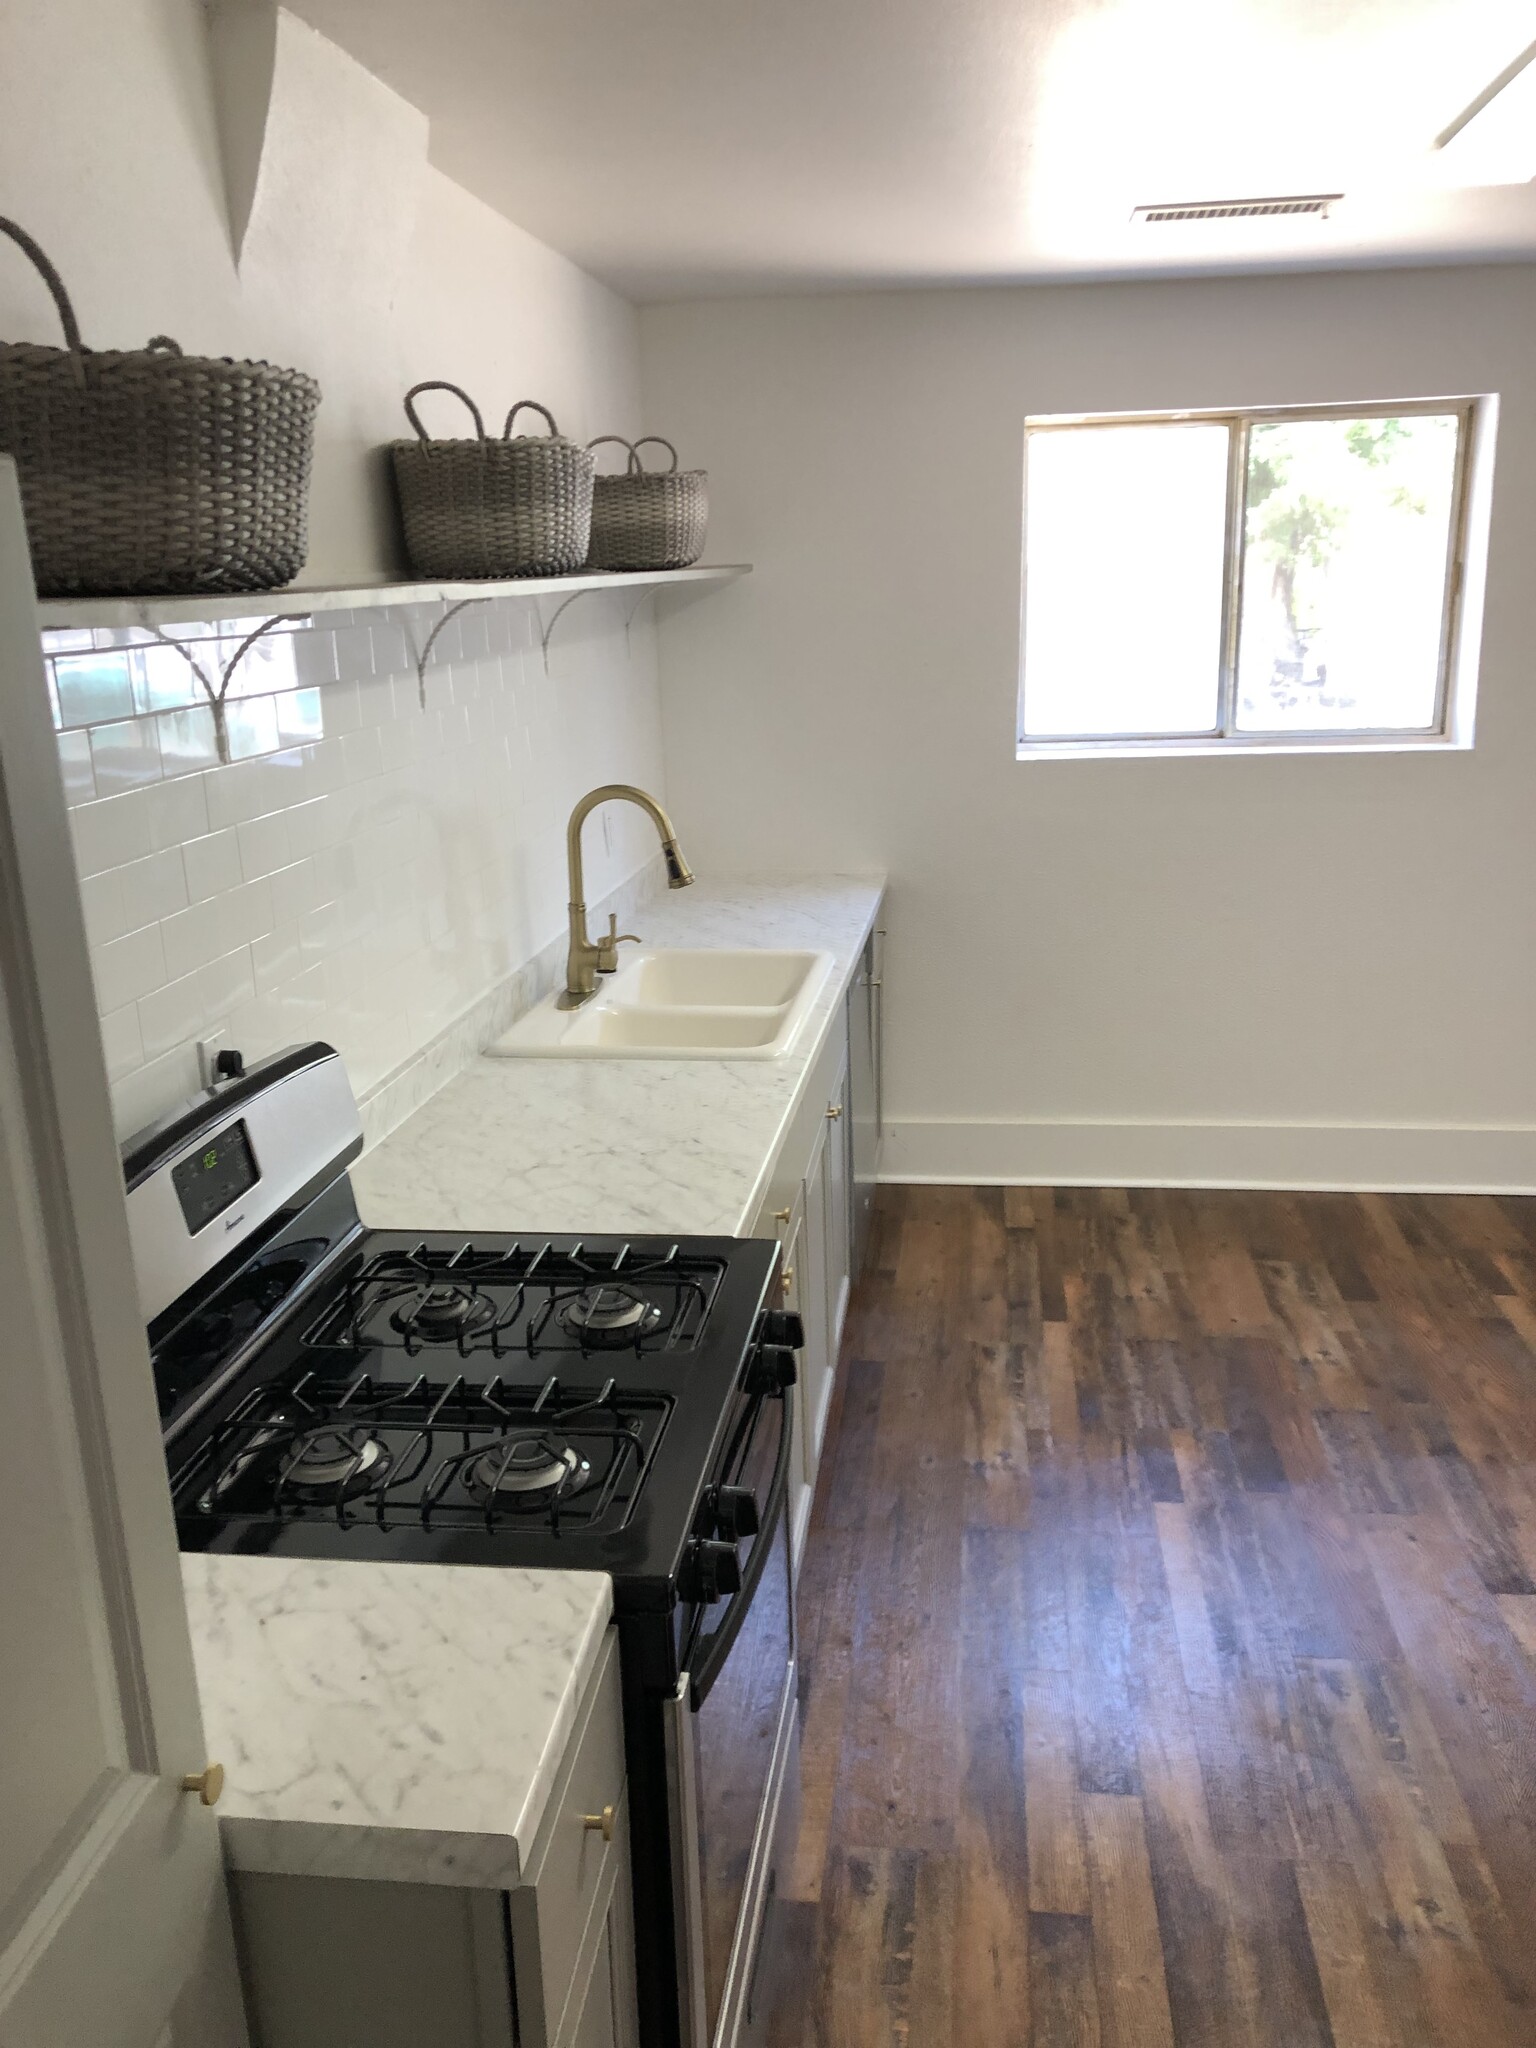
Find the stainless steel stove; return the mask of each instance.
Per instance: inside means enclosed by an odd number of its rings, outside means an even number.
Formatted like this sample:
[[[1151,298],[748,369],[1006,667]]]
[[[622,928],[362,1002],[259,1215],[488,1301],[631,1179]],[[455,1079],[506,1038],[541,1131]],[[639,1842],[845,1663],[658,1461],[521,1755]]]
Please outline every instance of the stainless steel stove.
[[[642,2035],[647,2048],[734,2048],[753,2027],[755,1970],[796,1771],[795,1638],[787,1511],[798,1321],[768,1307],[778,1252],[765,1242],[373,1231],[360,1223],[346,1169],[362,1146],[357,1113],[340,1060],[328,1046],[294,1047],[204,1095],[124,1148],[130,1228],[154,1363],[179,1535],[184,1549],[602,1570],[613,1578],[624,1690]]]

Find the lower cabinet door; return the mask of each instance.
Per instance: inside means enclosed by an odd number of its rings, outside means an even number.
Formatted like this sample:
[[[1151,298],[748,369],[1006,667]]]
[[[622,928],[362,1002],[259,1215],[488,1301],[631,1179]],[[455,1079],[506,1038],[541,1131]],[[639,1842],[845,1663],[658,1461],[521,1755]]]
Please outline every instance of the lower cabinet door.
[[[599,1946],[588,1983],[582,2012],[570,2040],[569,2048],[616,2048],[614,1993],[609,1940],[604,1940]]]
[[[814,1489],[831,1389],[833,1305],[828,1267],[828,1124],[823,1120],[804,1183],[804,1219],[799,1267],[802,1277],[801,1299],[806,1341],[802,1355],[801,1379],[804,1387],[806,1479]]]

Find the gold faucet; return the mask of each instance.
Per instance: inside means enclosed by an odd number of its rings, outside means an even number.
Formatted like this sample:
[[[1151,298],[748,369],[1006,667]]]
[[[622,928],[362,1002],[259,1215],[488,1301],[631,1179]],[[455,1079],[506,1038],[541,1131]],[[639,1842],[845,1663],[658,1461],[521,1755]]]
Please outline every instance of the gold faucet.
[[[579,800],[570,817],[567,834],[569,881],[569,944],[566,987],[559,1000],[560,1009],[573,1009],[588,1001],[595,991],[597,973],[613,973],[617,966],[617,946],[623,942],[638,942],[637,935],[618,933],[616,916],[610,915],[608,934],[594,945],[587,930],[581,838],[582,828],[590,812],[606,801],[620,799],[634,803],[650,817],[660,835],[669,888],[678,889],[693,883],[693,874],[677,843],[669,816],[651,796],[634,785],[609,784],[593,789]]]

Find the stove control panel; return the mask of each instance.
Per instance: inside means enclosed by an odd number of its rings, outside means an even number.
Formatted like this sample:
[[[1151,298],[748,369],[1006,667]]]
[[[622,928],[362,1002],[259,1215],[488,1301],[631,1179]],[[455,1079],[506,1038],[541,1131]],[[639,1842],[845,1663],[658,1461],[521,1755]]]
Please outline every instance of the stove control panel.
[[[273,1055],[228,1082],[210,1088],[126,1143],[122,1157],[133,1256],[145,1323],[151,1323],[236,1253],[244,1251],[357,1156],[362,1147],[362,1126],[342,1061],[329,1045],[316,1042]]]

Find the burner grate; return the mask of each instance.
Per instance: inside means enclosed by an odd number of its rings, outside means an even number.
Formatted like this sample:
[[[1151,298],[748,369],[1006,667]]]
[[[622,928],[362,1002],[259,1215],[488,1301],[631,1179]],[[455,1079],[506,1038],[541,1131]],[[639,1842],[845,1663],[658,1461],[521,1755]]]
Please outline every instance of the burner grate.
[[[310,1350],[357,1353],[374,1349],[402,1350],[409,1356],[452,1347],[460,1356],[535,1357],[545,1353],[635,1353],[693,1348],[704,1330],[722,1269],[718,1262],[686,1257],[675,1243],[663,1251],[637,1251],[627,1242],[614,1251],[593,1252],[580,1243],[561,1251],[547,1241],[530,1248],[518,1243],[505,1250],[484,1250],[469,1242],[449,1251],[419,1245],[377,1253],[344,1279],[337,1297],[303,1339]],[[610,1304],[616,1295],[634,1301],[638,1312],[617,1319],[593,1303]]]
[[[568,1388],[553,1374],[537,1389],[508,1387],[499,1376],[482,1386],[461,1376],[439,1383],[422,1374],[407,1383],[379,1382],[365,1372],[344,1380],[310,1372],[289,1389],[258,1391],[212,1438],[195,1474],[178,1490],[185,1512],[222,1521],[325,1518],[346,1526],[367,1522],[380,1528],[542,1528],[557,1536],[565,1526],[621,1528],[639,1493],[672,1403],[666,1395],[617,1391],[612,1377],[596,1389]]]

